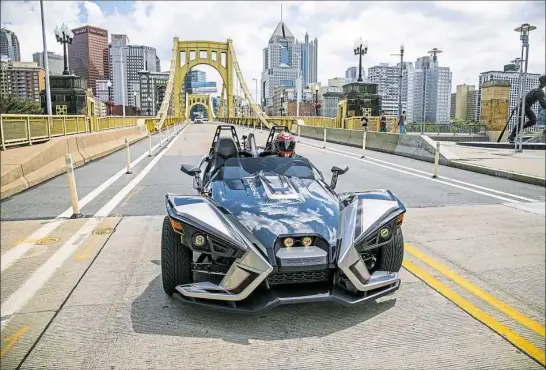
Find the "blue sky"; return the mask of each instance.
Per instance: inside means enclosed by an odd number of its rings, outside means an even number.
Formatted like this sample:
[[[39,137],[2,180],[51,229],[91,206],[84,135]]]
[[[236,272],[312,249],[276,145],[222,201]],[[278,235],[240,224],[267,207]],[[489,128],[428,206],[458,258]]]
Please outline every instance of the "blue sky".
[[[531,34],[529,72],[545,73],[545,1],[437,1],[423,1],[407,2],[401,1],[353,2],[337,1],[292,1],[283,3],[283,19],[296,38],[302,39],[306,32],[319,40],[318,75],[321,82],[326,83],[329,78],[342,77],[348,67],[357,65],[358,61],[352,52],[353,40],[361,36],[369,42],[369,52],[362,60],[365,68],[381,63],[396,63],[398,58],[390,55],[397,52],[401,42],[406,45],[406,60],[413,61],[435,47],[444,51],[438,58],[441,66],[449,66],[453,74],[453,92],[457,84],[477,84],[479,72],[499,69],[519,55],[521,46],[518,35],[512,30],[525,21],[538,26],[537,30]],[[109,33],[126,33],[132,44],[154,46],[162,62],[162,69],[168,71],[173,38],[222,41],[232,38],[242,70],[248,85],[253,86],[252,78],[261,78],[263,49],[280,18],[281,1],[260,2],[254,1],[187,2],[165,1],[48,1],[44,2],[46,18],[48,49],[60,53],[62,48],[55,40],[53,32],[55,26],[64,23],[73,28],[89,24],[107,29]],[[32,60],[32,53],[42,50],[39,2],[1,1],[2,23],[18,35],[24,60]],[[211,70],[211,77],[217,74]]]

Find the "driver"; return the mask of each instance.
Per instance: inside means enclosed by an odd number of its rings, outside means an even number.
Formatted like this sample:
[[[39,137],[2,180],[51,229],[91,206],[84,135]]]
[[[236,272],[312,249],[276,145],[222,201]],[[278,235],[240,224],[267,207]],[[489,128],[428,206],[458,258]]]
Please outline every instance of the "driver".
[[[293,136],[289,132],[283,131],[277,135],[273,141],[273,153],[281,157],[292,157],[296,156],[295,151],[296,142]]]

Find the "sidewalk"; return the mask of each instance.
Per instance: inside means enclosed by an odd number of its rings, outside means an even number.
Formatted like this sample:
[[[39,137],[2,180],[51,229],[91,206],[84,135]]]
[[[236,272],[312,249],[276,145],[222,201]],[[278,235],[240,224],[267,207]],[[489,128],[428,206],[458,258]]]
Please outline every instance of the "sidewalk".
[[[544,150],[524,150],[523,153],[515,153],[513,149],[499,149],[467,147],[461,146],[451,142],[442,142],[440,152],[449,162],[449,166],[482,173],[537,185],[546,186],[546,158]]]

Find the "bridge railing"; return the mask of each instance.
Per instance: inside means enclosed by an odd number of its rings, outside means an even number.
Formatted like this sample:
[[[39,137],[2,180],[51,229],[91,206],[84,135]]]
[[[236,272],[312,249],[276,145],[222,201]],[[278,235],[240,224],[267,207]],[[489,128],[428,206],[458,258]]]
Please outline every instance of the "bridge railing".
[[[441,135],[439,134],[468,135],[486,135],[486,125],[479,124],[471,125],[442,124],[430,123],[421,123],[419,124],[409,124],[405,125],[406,132],[411,133],[434,134]]]
[[[92,131],[101,131],[115,129],[130,127],[136,126],[140,122],[150,117],[146,116],[128,116],[124,117],[116,116],[108,116],[106,117],[101,117],[97,118],[96,128]]]
[[[4,149],[11,146],[26,145],[47,141],[55,137],[72,135],[90,132],[92,130],[90,118],[83,115],[64,115],[66,116],[32,115],[1,114],[0,117],[0,134],[1,148]]]

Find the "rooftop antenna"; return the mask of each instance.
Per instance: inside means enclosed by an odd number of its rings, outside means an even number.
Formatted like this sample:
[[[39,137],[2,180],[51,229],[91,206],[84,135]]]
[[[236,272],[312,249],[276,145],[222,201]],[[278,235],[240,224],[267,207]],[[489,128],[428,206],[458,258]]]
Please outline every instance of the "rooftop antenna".
[[[433,62],[436,63],[437,63],[437,54],[442,53],[442,51],[436,48],[434,48],[427,53],[431,54],[433,57]]]

